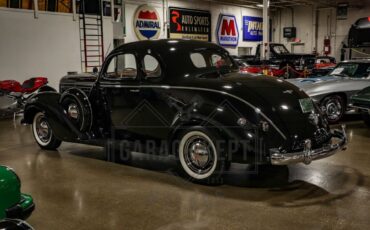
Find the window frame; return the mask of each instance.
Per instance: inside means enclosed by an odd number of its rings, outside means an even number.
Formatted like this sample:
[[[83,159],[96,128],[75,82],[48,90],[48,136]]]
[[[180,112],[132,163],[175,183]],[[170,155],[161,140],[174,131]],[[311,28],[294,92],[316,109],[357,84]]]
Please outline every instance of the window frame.
[[[139,82],[141,78],[140,69],[137,54],[133,52],[120,52],[110,55],[105,61],[105,63],[101,71],[101,79],[108,81],[115,82]],[[134,78],[128,78],[130,77],[124,78],[112,78],[106,77],[107,71],[112,60],[116,57],[122,55],[126,55],[128,54],[133,55],[136,63],[136,77]]]
[[[158,56],[155,52],[149,51],[144,53],[143,53],[140,58],[141,62],[140,61],[141,67],[141,71],[142,75],[141,80],[142,82],[157,83],[163,81],[163,80],[165,77],[165,67],[163,62],[159,55]],[[161,73],[159,77],[147,77],[146,73],[145,72],[145,67],[144,58],[148,55],[149,55],[156,59],[161,69]]]
[[[217,50],[208,49],[206,50],[195,50],[191,51],[189,56],[188,56],[193,67],[197,69],[198,70],[217,69],[219,69],[219,70],[228,68],[233,69],[234,66],[235,68],[238,66],[228,53],[217,52]],[[224,58],[224,54],[230,60],[231,66],[228,66],[226,65],[219,68],[216,68],[218,67],[212,65],[212,55],[217,55],[221,57],[222,58]],[[191,58],[191,55],[196,53],[201,54],[205,61],[206,66],[204,67],[198,67],[196,66]],[[205,58],[204,54],[202,54],[202,51],[208,51],[210,52],[209,59]],[[209,63],[207,63],[208,60]],[[208,65],[209,64],[209,67]]]

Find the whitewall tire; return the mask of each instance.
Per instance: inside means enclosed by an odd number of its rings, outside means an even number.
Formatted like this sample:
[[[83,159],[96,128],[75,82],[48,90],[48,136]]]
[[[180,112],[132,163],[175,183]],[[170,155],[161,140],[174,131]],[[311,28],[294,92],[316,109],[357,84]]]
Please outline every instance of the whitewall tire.
[[[179,169],[182,175],[192,181],[197,182],[212,184],[216,183],[220,183],[220,178],[223,172],[225,161],[222,156],[223,156],[217,148],[215,143],[217,140],[216,135],[212,134],[206,130],[198,129],[194,128],[186,131],[180,136],[178,148],[178,155]]]
[[[35,114],[32,125],[32,132],[35,139],[38,145],[43,149],[54,150],[60,146],[62,142],[55,137],[48,121],[44,114],[45,113],[39,112]]]

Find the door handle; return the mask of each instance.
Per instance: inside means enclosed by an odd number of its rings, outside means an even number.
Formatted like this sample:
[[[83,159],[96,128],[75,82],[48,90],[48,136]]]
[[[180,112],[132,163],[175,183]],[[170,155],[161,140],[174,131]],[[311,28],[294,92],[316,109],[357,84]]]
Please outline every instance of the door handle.
[[[140,91],[140,89],[132,89],[128,91],[131,91],[129,92],[135,93],[139,93]]]

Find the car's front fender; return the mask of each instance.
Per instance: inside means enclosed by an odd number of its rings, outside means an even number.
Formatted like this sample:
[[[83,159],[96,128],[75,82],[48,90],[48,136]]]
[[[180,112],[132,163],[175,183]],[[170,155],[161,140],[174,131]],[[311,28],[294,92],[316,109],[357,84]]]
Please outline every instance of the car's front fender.
[[[24,111],[24,116],[22,122],[24,124],[32,124],[35,115],[39,112],[43,112],[47,118],[49,122],[55,136],[59,139],[63,141],[74,141],[79,140],[86,139],[86,135],[80,132],[68,118],[65,112],[59,102],[61,95],[56,92],[42,92],[33,96],[27,100]]]

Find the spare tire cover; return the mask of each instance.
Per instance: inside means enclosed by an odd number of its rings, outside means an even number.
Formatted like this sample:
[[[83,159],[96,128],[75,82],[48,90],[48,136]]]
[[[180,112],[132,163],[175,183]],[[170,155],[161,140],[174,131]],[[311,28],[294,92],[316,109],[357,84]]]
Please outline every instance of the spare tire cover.
[[[63,92],[60,99],[60,103],[62,106],[66,115],[81,132],[85,132],[91,129],[93,117],[92,112],[92,108],[88,97],[85,92],[80,89],[76,88],[71,88]]]

